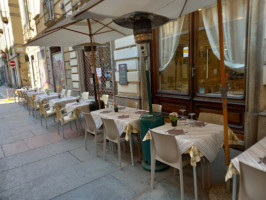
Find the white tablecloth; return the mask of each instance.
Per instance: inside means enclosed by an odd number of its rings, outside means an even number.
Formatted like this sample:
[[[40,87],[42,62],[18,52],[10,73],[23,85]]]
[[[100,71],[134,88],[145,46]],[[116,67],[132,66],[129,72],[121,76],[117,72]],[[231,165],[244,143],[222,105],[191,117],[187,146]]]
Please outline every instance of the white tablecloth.
[[[250,166],[263,171],[266,172],[266,166],[263,162],[259,163],[260,158],[264,158],[266,155],[266,137],[265,137],[259,141],[248,149],[233,159],[232,159],[227,172],[226,177],[226,181],[231,178],[232,178],[233,174],[239,174],[240,170],[239,163],[240,161]]]
[[[182,126],[172,127],[170,123],[166,123],[165,125],[152,129],[154,131],[163,134],[168,134],[167,130],[176,129],[183,129],[186,134],[175,136],[177,142],[180,149],[181,154],[189,153],[192,159],[191,161],[191,165],[194,166],[196,165],[196,162],[199,162],[201,156],[205,156],[209,162],[213,162],[219,150],[222,146],[224,142],[224,126],[220,125],[205,123],[207,125],[203,127],[196,127]],[[200,153],[201,155],[196,155]]]
[[[42,94],[46,94],[45,93],[44,91],[38,91],[34,92],[36,91],[32,91],[30,92],[26,92],[27,96],[30,97]]]
[[[137,130],[140,130],[140,121],[139,119],[141,114],[137,114],[136,112],[142,110],[138,110],[134,108],[124,107],[124,109],[119,109],[119,111],[118,112],[114,112],[114,109],[112,108],[103,109],[95,111],[92,111],[91,114],[95,122],[97,130],[102,125],[102,121],[101,118],[104,118],[113,119],[116,124],[117,127],[120,135],[124,132],[126,128],[129,130],[133,130],[131,129],[133,128]],[[128,116],[130,117],[121,119],[118,117],[122,115],[130,115]],[[129,139],[130,131],[127,132],[126,140],[128,140]],[[104,111],[112,111],[108,113],[101,113]],[[128,129],[127,127],[131,126]]]
[[[81,112],[88,112],[86,113],[90,112],[89,105],[90,104],[96,101],[90,100],[85,100],[83,101],[82,101],[78,103],[77,102],[67,103],[65,106],[67,112],[71,112],[75,110],[76,109],[77,109]]]
[[[61,98],[53,99],[49,100],[49,104],[50,108],[54,107],[55,103],[56,104],[60,106],[63,107],[68,103],[74,102],[76,101],[76,97],[65,97]]]
[[[37,95],[35,99],[35,101],[38,101],[49,100],[58,98],[58,93],[50,93],[49,95],[45,94]]]

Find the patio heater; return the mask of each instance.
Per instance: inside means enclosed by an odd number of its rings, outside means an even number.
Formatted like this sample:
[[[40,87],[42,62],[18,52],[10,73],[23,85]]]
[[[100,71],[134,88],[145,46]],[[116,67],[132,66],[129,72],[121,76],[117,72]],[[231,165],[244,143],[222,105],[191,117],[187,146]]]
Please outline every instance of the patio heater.
[[[89,61],[91,74],[93,81],[94,93],[95,103],[93,103],[89,105],[90,109],[90,111],[97,110],[99,109],[99,103],[101,106],[101,108],[104,108],[105,106],[104,102],[102,100],[98,99],[97,94],[97,85],[98,85],[95,77],[94,68],[93,64],[90,62]],[[84,50],[86,56],[88,56],[90,58],[92,55],[92,47],[94,52],[98,51],[97,50],[97,47],[102,46],[104,46],[100,44],[96,43],[95,42],[92,46],[90,43],[86,43],[82,44],[72,47],[75,50]]]
[[[140,116],[141,134],[141,139],[143,139],[148,130],[162,125],[164,124],[164,118],[162,114],[157,112],[153,112],[152,109],[151,88],[150,83],[150,43],[152,40],[152,28],[155,28],[169,21],[169,19],[165,17],[158,15],[150,13],[144,12],[133,12],[120,17],[114,20],[115,23],[123,27],[133,29],[135,40],[136,43],[140,44],[141,51],[145,66],[147,87],[148,98],[149,108],[149,113],[145,113]],[[142,142],[143,157],[142,166],[144,169],[150,171],[151,169],[150,143],[151,141]],[[168,168],[168,166],[160,162],[156,162],[155,171],[161,171]]]

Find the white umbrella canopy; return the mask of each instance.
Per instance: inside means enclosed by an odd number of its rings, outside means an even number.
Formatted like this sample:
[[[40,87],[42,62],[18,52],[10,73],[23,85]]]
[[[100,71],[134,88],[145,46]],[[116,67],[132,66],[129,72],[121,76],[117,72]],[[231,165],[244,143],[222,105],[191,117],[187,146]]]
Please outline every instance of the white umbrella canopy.
[[[47,30],[42,34],[36,37],[32,40],[28,42],[25,46],[73,46],[78,45],[84,43],[90,43],[90,37],[87,20],[76,20],[72,19],[72,16],[69,16]],[[111,18],[107,18],[97,15],[91,15],[90,24],[91,22],[91,29],[92,29],[91,33],[93,37],[93,42],[103,44],[110,41],[133,34],[133,31],[130,29],[124,28],[115,24]]]
[[[91,14],[103,14],[111,18],[116,18],[129,13],[137,11],[154,13],[155,14],[164,16],[170,19],[176,19],[182,16],[190,13],[195,11],[200,8],[206,7],[216,3],[216,0],[91,0],[84,6],[79,10],[79,12],[73,15],[75,19],[89,19]]]

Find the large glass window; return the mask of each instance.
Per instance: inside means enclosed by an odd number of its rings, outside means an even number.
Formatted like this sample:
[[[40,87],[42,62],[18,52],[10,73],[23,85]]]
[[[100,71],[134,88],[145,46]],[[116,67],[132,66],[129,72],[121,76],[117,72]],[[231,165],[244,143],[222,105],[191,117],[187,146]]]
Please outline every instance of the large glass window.
[[[189,16],[185,16],[175,21],[172,21],[161,27],[159,31],[160,36],[159,45],[160,60],[159,73],[159,87],[161,91],[165,91],[183,93],[188,93],[189,91],[189,46]]]
[[[244,80],[245,58],[245,49],[246,27],[246,0],[241,0],[229,1],[227,0],[223,2],[223,22],[224,44],[224,54],[225,62],[226,78],[228,89],[228,97],[242,97],[244,93]],[[199,12],[199,25],[197,41],[198,43],[198,66],[197,89],[196,93],[211,96],[220,95],[221,76],[220,69],[219,31],[218,26],[217,7],[216,5],[204,9]]]

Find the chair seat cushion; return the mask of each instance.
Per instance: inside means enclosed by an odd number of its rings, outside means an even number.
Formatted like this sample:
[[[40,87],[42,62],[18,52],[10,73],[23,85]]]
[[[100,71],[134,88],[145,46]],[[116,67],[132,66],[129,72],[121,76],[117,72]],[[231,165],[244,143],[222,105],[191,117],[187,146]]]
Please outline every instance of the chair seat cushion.
[[[63,117],[64,121],[64,125],[65,124],[76,119],[77,118],[75,118],[71,116],[67,115]]]
[[[54,110],[47,110],[46,112],[47,116],[48,116],[52,115],[56,113]]]

